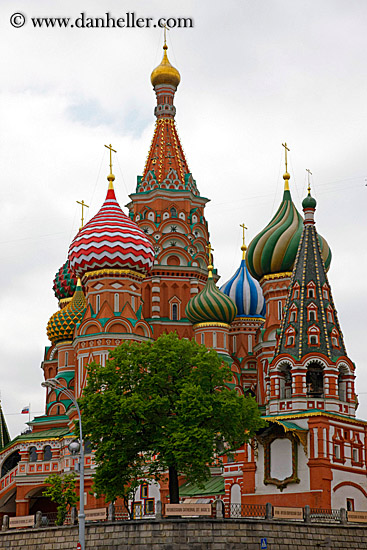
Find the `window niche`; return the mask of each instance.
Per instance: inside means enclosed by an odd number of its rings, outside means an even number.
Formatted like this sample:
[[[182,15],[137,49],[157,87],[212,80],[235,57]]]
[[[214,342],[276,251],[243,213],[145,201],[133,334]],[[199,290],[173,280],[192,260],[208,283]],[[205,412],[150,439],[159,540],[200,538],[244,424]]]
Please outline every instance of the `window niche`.
[[[308,397],[318,398],[322,398],[324,395],[324,376],[323,367],[316,363],[312,363],[307,366],[306,380],[307,392]]]
[[[295,435],[291,432],[284,433],[284,429],[279,426],[276,426],[267,430],[258,438],[264,449],[264,485],[275,485],[281,491],[291,483],[301,483],[298,474],[298,441]]]

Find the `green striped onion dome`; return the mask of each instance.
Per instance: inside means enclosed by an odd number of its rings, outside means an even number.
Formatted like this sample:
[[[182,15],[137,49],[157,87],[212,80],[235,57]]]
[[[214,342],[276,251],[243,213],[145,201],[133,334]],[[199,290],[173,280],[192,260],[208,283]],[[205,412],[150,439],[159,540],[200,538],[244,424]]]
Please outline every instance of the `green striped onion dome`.
[[[55,296],[59,300],[63,300],[72,297],[75,291],[77,283],[77,278],[75,274],[70,270],[68,259],[58,271],[55,276],[53,284],[53,288]]]
[[[59,342],[73,339],[74,329],[77,323],[81,321],[84,315],[86,308],[86,300],[81,285],[80,280],[78,280],[76,290],[70,303],[64,308],[52,315],[47,325],[47,335],[49,339],[53,344],[57,344]]]
[[[192,324],[196,324],[206,322],[217,322],[229,324],[232,322],[237,314],[237,308],[233,300],[220,291],[217,287],[212,277],[209,276],[208,280],[203,290],[191,299],[186,306],[186,315]]]
[[[282,201],[276,213],[269,223],[250,243],[247,250],[246,259],[248,269],[252,276],[259,280],[266,275],[292,271],[296,256],[300,239],[303,229],[303,218],[296,208],[292,201],[290,191],[285,189]],[[319,240],[326,269],[328,270],[331,260],[331,251],[325,239],[319,235]]]

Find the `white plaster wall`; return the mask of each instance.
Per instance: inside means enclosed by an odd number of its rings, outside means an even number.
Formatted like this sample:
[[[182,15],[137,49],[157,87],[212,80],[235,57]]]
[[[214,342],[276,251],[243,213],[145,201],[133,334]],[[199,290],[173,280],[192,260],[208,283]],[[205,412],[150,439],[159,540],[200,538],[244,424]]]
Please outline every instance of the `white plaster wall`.
[[[332,490],[331,494],[332,508],[346,508],[346,498],[352,498],[355,502],[355,510],[363,510],[367,511],[367,499],[359,489],[349,485],[344,486],[335,491],[332,489],[342,482],[351,482],[361,486],[363,490],[367,493],[367,480],[366,475],[338,470],[333,470],[333,479],[331,484]]]
[[[307,467],[308,458],[305,454],[304,449],[302,445],[298,445],[298,476],[300,480],[300,483],[292,483],[282,490],[282,494],[303,492],[310,491],[309,472],[308,465]],[[274,485],[264,485],[263,481],[264,479],[264,451],[263,446],[259,443],[256,463],[257,467],[255,475],[256,490],[256,494],[264,495],[280,494],[280,490]],[[301,426],[301,420],[296,422]]]

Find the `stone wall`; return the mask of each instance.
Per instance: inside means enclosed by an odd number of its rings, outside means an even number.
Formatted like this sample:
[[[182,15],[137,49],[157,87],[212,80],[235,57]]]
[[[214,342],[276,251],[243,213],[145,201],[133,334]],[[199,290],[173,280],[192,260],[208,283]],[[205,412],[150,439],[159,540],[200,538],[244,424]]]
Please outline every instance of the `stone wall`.
[[[367,547],[367,528],[359,526],[328,525],[259,520],[239,519],[213,520],[199,519],[176,519],[159,521],[137,521],[90,524],[86,526],[86,550],[223,550],[260,550],[261,538],[267,538],[268,550],[314,550],[320,548],[327,550],[359,550]],[[78,538],[78,527],[72,526],[0,532],[0,549],[33,550],[69,550],[76,549]]]

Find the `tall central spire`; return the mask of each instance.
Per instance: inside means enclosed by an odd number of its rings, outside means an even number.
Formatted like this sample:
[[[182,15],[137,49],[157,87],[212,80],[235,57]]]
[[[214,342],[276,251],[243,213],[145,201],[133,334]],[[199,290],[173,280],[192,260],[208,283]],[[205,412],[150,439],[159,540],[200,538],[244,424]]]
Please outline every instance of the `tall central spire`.
[[[171,65],[167,55],[168,46],[164,40],[162,61],[153,71],[151,75],[151,82],[156,94],[157,102],[154,113],[157,119],[153,137],[143,174],[138,179],[137,192],[147,192],[158,188],[190,191],[195,195],[199,194],[196,184],[190,172],[177,131],[175,123],[176,109],[174,105],[174,96],[181,79],[179,71]]]

